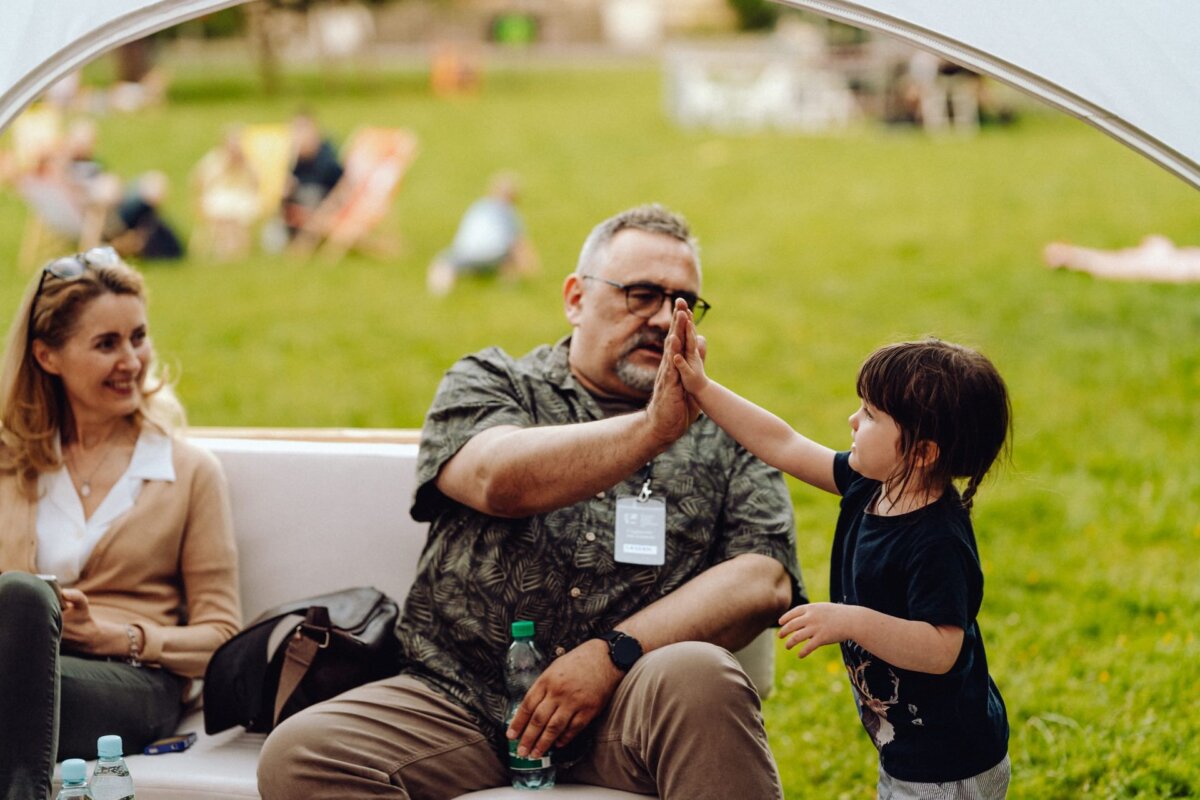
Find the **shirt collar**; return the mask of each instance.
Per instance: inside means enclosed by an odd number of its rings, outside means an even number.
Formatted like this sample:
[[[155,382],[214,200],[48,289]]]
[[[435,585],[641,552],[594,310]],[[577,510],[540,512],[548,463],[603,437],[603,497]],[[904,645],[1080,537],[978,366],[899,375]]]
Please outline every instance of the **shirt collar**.
[[[593,419],[601,419],[614,414],[630,413],[645,407],[645,402],[639,403],[617,399],[608,403],[603,402],[584,387],[572,373],[569,362],[569,352],[571,341],[571,335],[566,335],[549,348],[543,362],[546,377],[565,391],[573,392],[580,398],[580,402]]]
[[[543,363],[546,377],[560,387],[574,391],[582,391],[582,387],[576,380],[571,372],[569,364],[569,350],[571,339],[571,335],[565,335],[549,348]]]
[[[152,480],[175,482],[172,441],[170,437],[148,426],[142,426],[127,472],[115,484],[90,519],[84,521],[82,503],[65,465],[53,473],[44,473],[39,476],[39,488],[49,501],[70,517],[77,520],[80,526],[107,526],[134,504],[141,481]],[[61,453],[61,438],[58,443]]]
[[[127,472],[127,478],[142,480],[155,480],[174,482],[176,477],[173,462],[172,442],[170,437],[149,426],[144,426],[141,431]]]

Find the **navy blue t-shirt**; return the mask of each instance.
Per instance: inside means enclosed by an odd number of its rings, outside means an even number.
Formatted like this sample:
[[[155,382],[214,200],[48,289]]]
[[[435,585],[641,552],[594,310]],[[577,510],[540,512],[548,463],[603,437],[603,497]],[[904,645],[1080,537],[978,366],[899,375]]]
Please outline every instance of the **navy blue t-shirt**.
[[[849,452],[835,455],[834,478],[842,498],[831,558],[831,598],[834,602],[864,606],[895,617],[963,628],[964,638],[959,657],[949,672],[939,675],[904,670],[884,661],[849,639],[840,646],[863,724],[879,751],[883,770],[896,779],[914,782],[945,782],[962,780],[984,772],[999,763],[1007,753],[1008,725],[1003,699],[988,673],[985,650],[976,619],[982,601],[983,578],[970,517],[952,486],[936,502],[910,513],[888,517],[866,512],[879,492],[880,482],[862,477],[848,465]]]

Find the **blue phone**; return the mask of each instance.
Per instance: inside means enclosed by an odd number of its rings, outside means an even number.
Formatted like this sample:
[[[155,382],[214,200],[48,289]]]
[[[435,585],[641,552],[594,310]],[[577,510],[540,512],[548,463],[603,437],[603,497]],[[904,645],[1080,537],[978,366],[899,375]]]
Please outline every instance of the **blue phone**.
[[[184,751],[197,741],[197,736],[195,732],[187,732],[187,733],[158,740],[146,746],[143,752],[147,755],[153,755],[166,753]]]

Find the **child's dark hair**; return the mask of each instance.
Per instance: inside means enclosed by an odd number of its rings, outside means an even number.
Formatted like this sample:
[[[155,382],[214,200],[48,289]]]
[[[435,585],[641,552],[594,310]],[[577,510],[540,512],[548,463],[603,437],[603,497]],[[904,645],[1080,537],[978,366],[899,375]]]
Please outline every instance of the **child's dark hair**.
[[[892,493],[901,494],[915,475],[919,443],[929,440],[937,445],[936,459],[925,465],[925,489],[946,489],[957,477],[968,480],[962,494],[963,505],[968,509],[984,476],[1008,443],[1011,429],[1011,407],[1005,383],[992,363],[978,351],[932,338],[920,341],[896,343],[873,352],[862,365],[857,380],[857,396],[892,417],[900,428],[900,453],[903,466],[890,480]]]

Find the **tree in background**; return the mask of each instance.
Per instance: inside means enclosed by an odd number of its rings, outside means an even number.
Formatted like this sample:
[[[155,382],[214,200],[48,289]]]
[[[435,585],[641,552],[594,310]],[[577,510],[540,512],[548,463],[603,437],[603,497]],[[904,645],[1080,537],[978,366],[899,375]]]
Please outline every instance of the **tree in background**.
[[[739,28],[743,30],[768,30],[773,29],[780,13],[779,6],[766,0],[727,0],[738,16]]]

